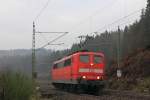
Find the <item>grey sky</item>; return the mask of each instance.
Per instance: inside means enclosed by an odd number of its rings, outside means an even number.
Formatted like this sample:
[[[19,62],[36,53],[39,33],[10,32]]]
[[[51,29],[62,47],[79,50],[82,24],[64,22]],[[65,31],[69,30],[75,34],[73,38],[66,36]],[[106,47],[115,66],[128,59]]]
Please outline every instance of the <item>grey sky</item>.
[[[55,42],[58,43],[62,42],[66,44],[62,46],[48,46],[48,48],[53,48],[51,49],[57,48],[64,49],[62,48],[67,48],[74,42],[80,41],[76,37],[80,35],[84,35],[98,30],[100,28],[112,22],[133,12],[142,8],[145,8],[146,4],[146,0],[50,0],[50,3],[42,14],[36,21],[36,29],[40,31],[65,31],[72,32],[58,41]],[[48,1],[46,0],[0,0],[0,49],[16,49],[27,48],[27,49],[31,48],[32,30],[32,22],[43,6]],[[133,22],[137,19],[139,19],[140,12],[116,24],[106,28],[109,29],[107,30],[114,30],[119,25],[131,24]],[[43,45],[48,41],[52,40],[58,36],[57,34],[53,34],[51,35],[37,35],[37,47],[39,47]],[[100,32],[104,31],[106,29],[105,27],[102,31],[101,29]]]

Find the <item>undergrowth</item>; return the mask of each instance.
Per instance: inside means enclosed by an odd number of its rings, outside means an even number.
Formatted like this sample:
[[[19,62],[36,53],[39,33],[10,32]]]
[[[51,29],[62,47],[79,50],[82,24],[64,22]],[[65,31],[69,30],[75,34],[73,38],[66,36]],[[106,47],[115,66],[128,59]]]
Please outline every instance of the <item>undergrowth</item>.
[[[1,80],[1,84],[4,90],[4,93],[3,100],[30,100],[31,96],[33,93],[33,89],[32,80],[26,76],[20,73],[17,73],[7,72],[3,74],[2,73]]]

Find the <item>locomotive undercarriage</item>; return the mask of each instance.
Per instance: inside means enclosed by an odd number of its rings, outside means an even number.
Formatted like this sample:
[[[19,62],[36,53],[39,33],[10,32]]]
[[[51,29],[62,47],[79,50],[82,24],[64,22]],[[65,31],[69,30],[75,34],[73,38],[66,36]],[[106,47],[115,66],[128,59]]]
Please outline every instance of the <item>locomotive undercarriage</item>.
[[[91,85],[88,81],[88,83],[83,82],[85,83],[75,84],[71,84],[57,83],[53,83],[54,87],[64,91],[76,93],[86,93],[98,95],[101,94],[102,91],[104,87],[104,84],[94,84],[94,81]]]

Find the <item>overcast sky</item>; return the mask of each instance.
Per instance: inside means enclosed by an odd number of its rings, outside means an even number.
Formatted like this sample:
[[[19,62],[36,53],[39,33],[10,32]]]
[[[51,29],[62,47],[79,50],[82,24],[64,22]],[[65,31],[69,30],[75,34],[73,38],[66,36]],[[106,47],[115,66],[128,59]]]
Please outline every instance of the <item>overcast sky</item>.
[[[140,13],[140,12],[134,14],[126,19],[122,20],[119,22],[110,26],[106,27],[102,29],[102,27],[111,23],[118,19],[123,17],[142,8],[146,8],[146,1],[148,0],[50,0],[49,4],[44,11],[38,18],[36,21],[35,18],[40,11],[43,7],[46,4],[47,0],[0,0],[0,49],[29,49],[31,48],[32,38],[32,24],[33,20],[35,20],[36,26],[36,30],[41,31],[64,31],[70,32],[69,34],[54,43],[65,43],[64,45],[60,46],[48,46],[48,48],[55,49],[62,49],[70,47],[72,43],[78,42],[79,40],[77,37],[80,35],[84,35],[89,34],[96,31],[101,28],[101,30],[98,31],[102,32],[107,29],[112,30],[116,29],[118,25],[122,26],[130,24],[139,19]],[[37,43],[36,44],[37,48],[43,45],[48,41],[55,39],[56,37],[60,35],[61,34],[51,34],[47,35],[37,35],[36,38]]]

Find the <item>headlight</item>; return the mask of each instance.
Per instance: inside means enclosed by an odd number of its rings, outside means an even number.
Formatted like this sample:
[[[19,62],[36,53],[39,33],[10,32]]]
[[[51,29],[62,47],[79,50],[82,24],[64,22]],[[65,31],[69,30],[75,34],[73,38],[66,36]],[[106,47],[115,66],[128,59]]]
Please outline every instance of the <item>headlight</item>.
[[[83,79],[86,79],[86,76],[82,76]]]
[[[100,76],[97,76],[98,81],[100,78]]]

